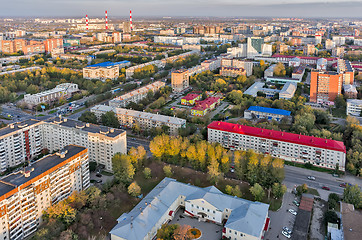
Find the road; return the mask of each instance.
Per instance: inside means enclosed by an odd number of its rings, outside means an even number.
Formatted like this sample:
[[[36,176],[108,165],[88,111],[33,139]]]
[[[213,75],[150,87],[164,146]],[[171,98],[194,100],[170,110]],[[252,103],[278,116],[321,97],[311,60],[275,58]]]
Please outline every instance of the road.
[[[327,200],[329,193],[333,192],[342,195],[344,190],[345,189],[339,186],[342,183],[347,182],[353,184],[358,184],[361,188],[362,184],[362,179],[352,176],[333,177],[330,173],[319,172],[302,168],[295,167],[286,165],[285,168],[285,178],[283,182],[289,190],[293,189],[295,185],[300,185],[306,183],[309,187],[317,189],[320,194],[322,199]],[[307,179],[308,176],[313,176],[317,179],[315,181]],[[321,186],[326,186],[330,188],[330,191],[323,190]]]
[[[151,154],[149,146],[149,141],[142,139],[135,138],[129,137],[127,137],[127,150],[129,150],[133,147],[137,148],[139,146],[143,146],[144,148],[147,152],[147,156],[150,157],[152,156],[152,152]]]

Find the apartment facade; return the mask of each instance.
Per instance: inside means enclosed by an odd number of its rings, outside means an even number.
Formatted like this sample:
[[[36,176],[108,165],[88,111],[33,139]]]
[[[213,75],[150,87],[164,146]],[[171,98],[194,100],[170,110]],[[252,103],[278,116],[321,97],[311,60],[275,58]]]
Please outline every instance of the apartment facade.
[[[215,121],[208,125],[208,141],[220,143],[224,147],[236,150],[247,150],[251,149],[262,154],[269,154],[273,157],[277,157],[288,161],[300,163],[310,163],[316,166],[334,170],[338,164],[340,170],[345,171],[346,148],[343,142],[303,135],[284,132],[229,123],[225,122]]]
[[[189,87],[189,73],[187,69],[180,69],[182,70],[177,70],[171,73],[171,82],[172,90],[175,92],[180,92]]]
[[[137,103],[141,100],[146,97],[149,91],[156,92],[166,85],[165,82],[159,81],[157,81],[142,87],[130,92],[123,95],[115,98],[109,101],[109,106],[116,107],[125,107],[131,102]]]
[[[87,148],[71,145],[66,147],[60,152],[47,156],[35,162],[30,166],[21,171],[13,173],[2,178],[0,182],[0,227],[2,230],[0,234],[0,239],[6,239],[17,240],[24,239],[36,231],[40,223],[43,211],[52,205],[66,198],[76,191],[80,191],[88,188],[90,184],[88,155]]]
[[[223,58],[221,61],[221,67],[230,67],[241,68],[245,69],[246,73],[246,76],[250,76],[252,75],[253,67],[253,63],[252,61],[248,61],[237,59],[233,59]]]
[[[325,103],[329,102],[334,101],[336,97],[340,94],[341,94],[343,80],[341,74],[334,72],[313,71],[311,72],[310,95],[310,102]]]
[[[117,66],[108,66],[106,67],[89,67],[83,68],[83,78],[90,79],[98,79],[102,80],[111,79],[113,80],[118,78],[119,76],[119,67]]]
[[[338,59],[337,62],[337,73],[342,74],[343,81],[343,85],[353,85],[354,83],[354,70],[349,60]]]
[[[228,67],[221,67],[220,72],[220,74],[221,76],[236,77],[243,75],[246,76],[246,70],[244,68]]]
[[[69,97],[73,92],[77,92],[79,89],[78,90],[78,85],[73,83],[65,83],[57,85],[54,89],[53,89],[42,92],[35,94],[28,94],[24,95],[24,102],[30,105],[37,105],[41,103],[50,103],[57,100],[62,97]]]
[[[61,38],[49,38],[51,39],[46,39],[44,42],[45,47],[45,51],[48,53],[52,53],[50,52],[54,49],[60,48],[63,48],[63,39]]]
[[[359,117],[361,116],[362,104],[362,100],[354,99],[347,99],[347,103],[346,114],[354,116]]]
[[[186,127],[186,120],[184,119],[162,115],[150,113],[121,108],[117,108],[103,105],[97,105],[90,110],[96,115],[98,120],[100,120],[102,115],[107,112],[111,111],[115,112],[117,116],[121,126],[131,128],[137,124],[141,129],[146,130],[151,130],[149,129],[165,126],[169,127],[169,134],[174,136],[178,135],[178,129]]]
[[[58,149],[62,149],[65,145],[74,144],[88,148],[89,159],[91,162],[95,162],[99,165],[103,165],[106,171],[112,171],[112,157],[117,153],[127,154],[127,149],[126,132],[122,130],[86,123],[66,118],[58,117],[44,121],[42,126],[43,134],[43,146],[50,151],[54,151]]]

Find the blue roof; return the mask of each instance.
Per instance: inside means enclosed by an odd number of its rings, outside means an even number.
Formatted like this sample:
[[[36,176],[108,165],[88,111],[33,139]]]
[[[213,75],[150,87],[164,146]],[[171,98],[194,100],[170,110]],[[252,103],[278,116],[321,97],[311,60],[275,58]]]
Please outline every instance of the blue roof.
[[[87,66],[88,67],[103,67],[114,66],[123,64],[131,62],[129,61],[124,60],[126,61],[114,62],[109,62],[111,61],[96,64]]]
[[[281,115],[290,116],[291,112],[286,110],[280,109],[270,108],[258,106],[252,106],[247,110],[251,111],[266,112],[264,113],[276,114]]]

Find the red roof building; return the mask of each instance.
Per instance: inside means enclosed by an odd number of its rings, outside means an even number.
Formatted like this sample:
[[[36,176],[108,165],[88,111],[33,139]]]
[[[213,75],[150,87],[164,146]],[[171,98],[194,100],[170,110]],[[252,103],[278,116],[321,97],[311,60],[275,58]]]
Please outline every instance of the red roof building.
[[[339,164],[339,169],[344,171],[346,151],[346,148],[343,142],[334,140],[279,131],[253,127],[225,122],[215,121],[208,125],[208,140],[212,142],[218,142],[225,147],[236,150],[241,149],[245,150],[252,149],[256,151],[268,154],[270,153],[272,156],[281,158],[287,161],[293,161],[303,163],[309,162],[317,166],[334,169],[337,163]]]
[[[216,105],[220,103],[220,98],[218,97],[209,97],[202,101],[196,101],[196,105],[191,109],[191,115],[198,116],[203,116],[209,111],[210,111],[216,107]]]

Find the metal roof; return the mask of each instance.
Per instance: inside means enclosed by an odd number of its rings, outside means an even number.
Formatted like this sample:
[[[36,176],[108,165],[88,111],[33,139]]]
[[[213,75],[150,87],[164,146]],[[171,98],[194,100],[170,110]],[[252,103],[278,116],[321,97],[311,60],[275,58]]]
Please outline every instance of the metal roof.
[[[131,62],[129,61],[124,60],[126,61],[115,62],[111,62],[109,61],[105,62],[92,65],[86,66],[89,67],[104,67],[115,66],[124,64],[129,63]]]
[[[250,111],[254,111],[267,113],[281,115],[290,116],[291,112],[286,110],[273,108],[270,108],[258,106],[250,106],[248,110]]]

